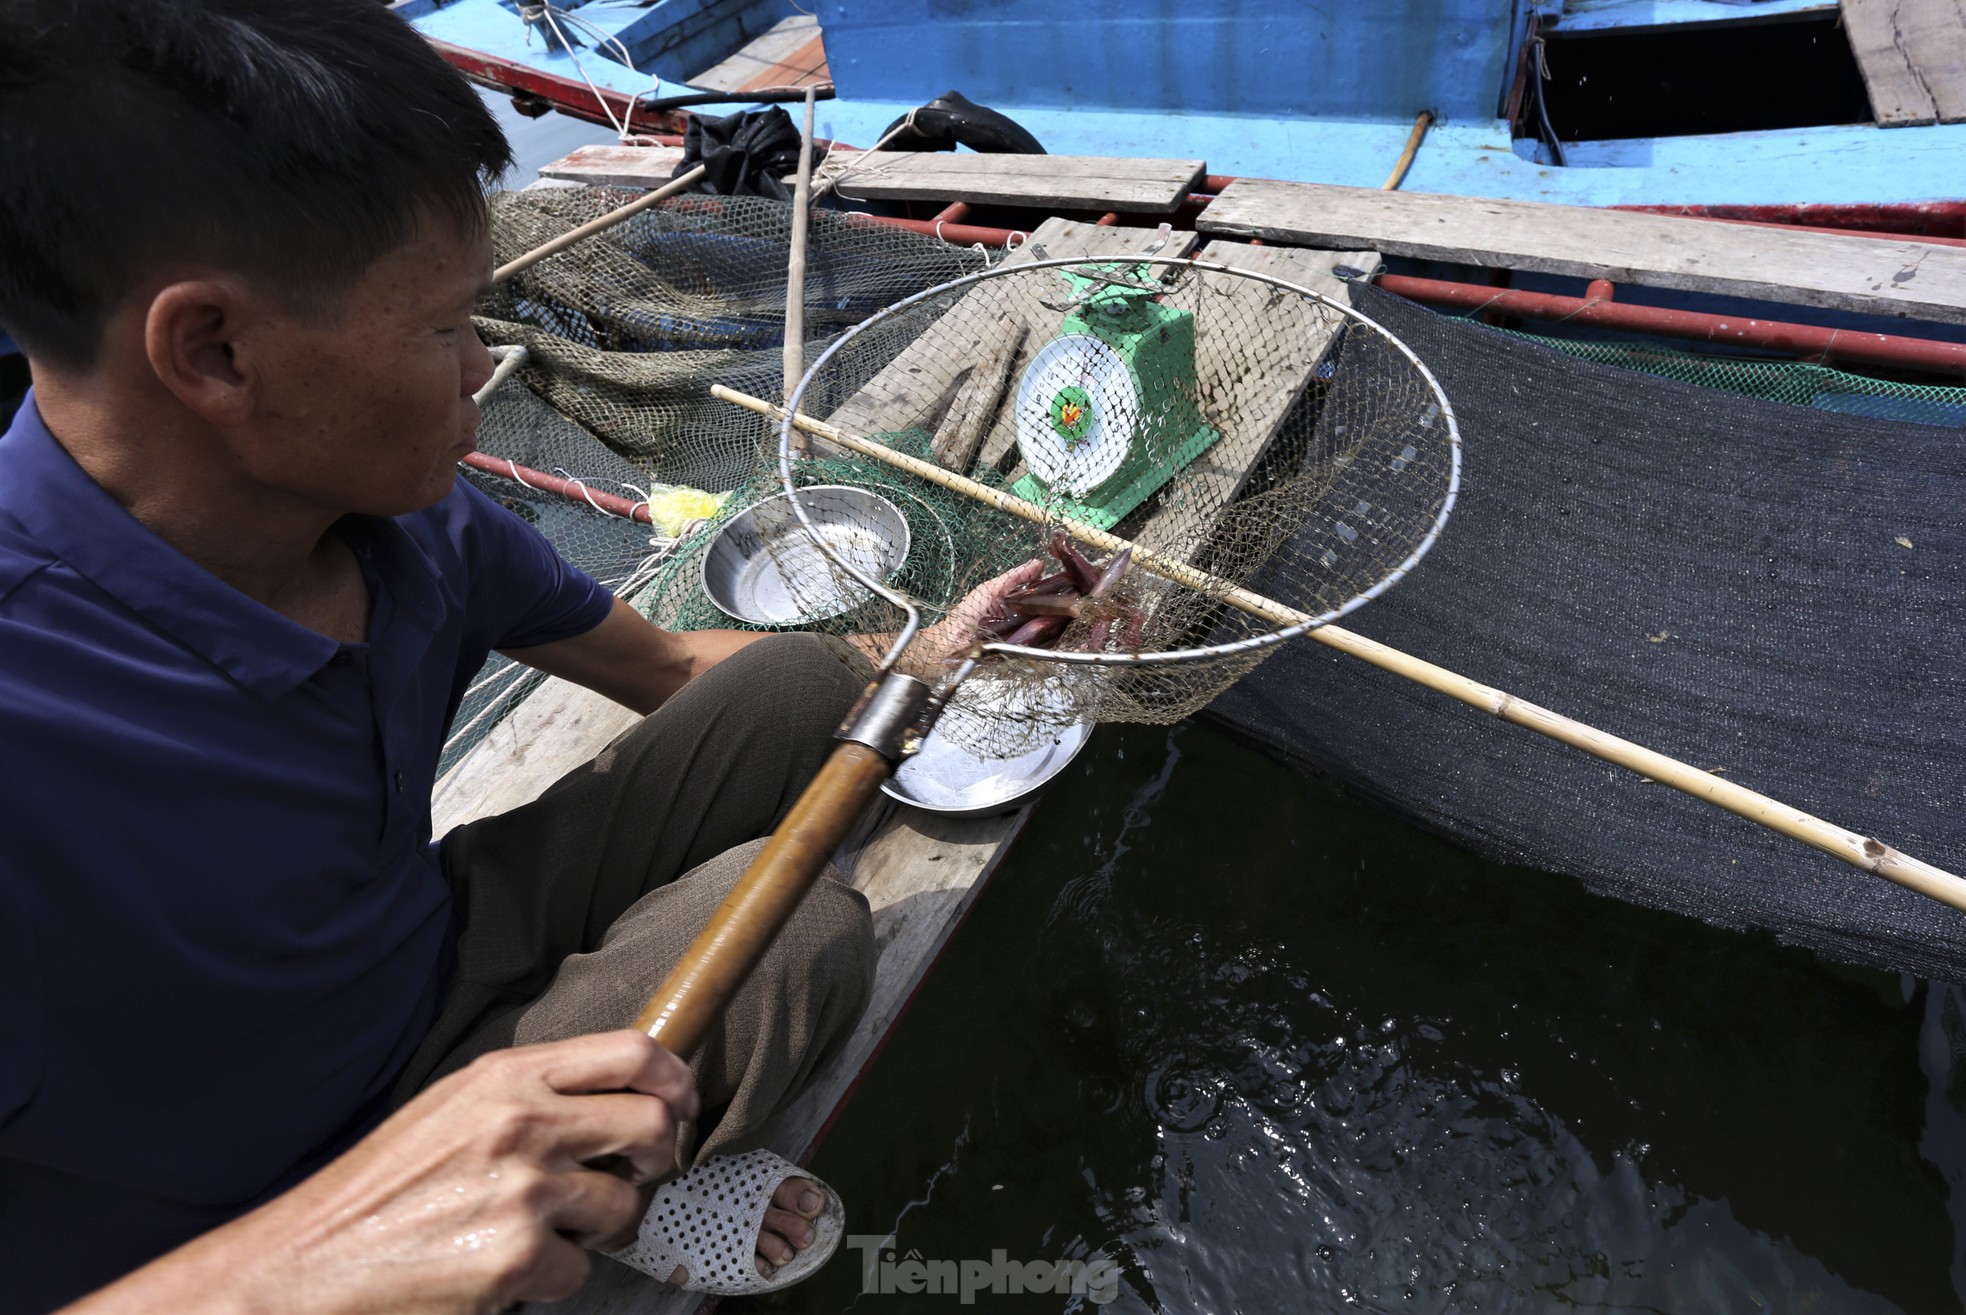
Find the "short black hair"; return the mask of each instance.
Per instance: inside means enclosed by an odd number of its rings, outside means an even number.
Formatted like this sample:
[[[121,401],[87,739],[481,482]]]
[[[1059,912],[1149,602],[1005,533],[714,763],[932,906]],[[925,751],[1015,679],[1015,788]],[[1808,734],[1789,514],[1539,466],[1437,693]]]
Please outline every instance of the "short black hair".
[[[93,363],[107,317],[154,269],[179,260],[209,263],[266,283],[294,305],[325,302],[379,258],[413,240],[421,212],[453,218],[465,232],[483,231],[486,190],[512,163],[505,136],[470,85],[380,0],[0,0],[0,324],[35,357],[77,369]]]

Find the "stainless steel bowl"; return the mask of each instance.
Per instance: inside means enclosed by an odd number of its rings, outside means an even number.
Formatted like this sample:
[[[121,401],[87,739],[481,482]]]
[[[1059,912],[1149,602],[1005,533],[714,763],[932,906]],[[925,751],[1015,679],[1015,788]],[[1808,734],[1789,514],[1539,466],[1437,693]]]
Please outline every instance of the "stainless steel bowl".
[[[881,788],[891,797],[927,810],[951,816],[980,817],[1011,810],[1036,795],[1074,760],[1091,734],[1089,708],[1077,706],[1084,700],[1067,701],[1057,687],[1023,688],[1015,681],[998,682],[981,673],[959,688],[948,716],[961,706],[972,720],[966,736],[943,730],[930,734],[917,754],[908,759]],[[976,735],[996,717],[1019,728],[1001,738],[1002,754],[981,754],[966,746],[965,739]],[[1041,700],[1045,715],[1032,719],[1031,699]]]
[[[757,624],[791,624],[821,620],[847,612],[870,597],[869,591],[846,575],[820,549],[793,509],[789,495],[781,494],[756,503],[728,521],[704,554],[701,570],[703,590],[714,606],[736,619]],[[838,555],[872,578],[885,580],[905,564],[911,544],[908,521],[890,501],[868,491],[848,486],[816,486],[799,490],[799,500],[816,531]]]
[[[881,787],[890,797],[926,810],[955,817],[982,817],[1012,810],[1036,795],[1078,755],[1092,731],[1088,723],[1078,723],[1059,728],[1054,739],[1018,757],[982,759],[953,741],[930,735],[919,752]]]

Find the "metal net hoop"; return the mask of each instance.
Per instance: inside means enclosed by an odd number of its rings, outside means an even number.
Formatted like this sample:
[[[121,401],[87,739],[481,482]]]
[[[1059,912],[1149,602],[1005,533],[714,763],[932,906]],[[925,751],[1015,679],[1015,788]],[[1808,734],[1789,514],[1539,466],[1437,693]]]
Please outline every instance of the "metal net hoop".
[[[1079,720],[1170,722],[1196,711],[1285,641],[1346,615],[1397,583],[1437,541],[1458,493],[1462,454],[1452,406],[1422,361],[1377,322],[1288,278],[1202,259],[1146,257],[1023,260],[961,277],[896,302],[848,329],[812,362],[779,418],[777,475],[795,529],[764,545],[806,617],[825,627],[846,597],[862,633],[885,626],[899,636],[887,661],[938,686],[951,679],[948,644],[910,646],[918,624],[960,624],[968,647],[942,728],[980,751],[1023,752],[1035,736]],[[1011,616],[952,617],[949,610],[990,577],[1036,557],[1067,574],[1061,536],[1097,576],[1118,567],[1110,589],[1061,589],[1077,602],[1038,642]],[[968,552],[948,579],[927,587],[896,558],[907,555],[890,508],[843,508],[815,487],[861,484],[905,485],[960,525]]]

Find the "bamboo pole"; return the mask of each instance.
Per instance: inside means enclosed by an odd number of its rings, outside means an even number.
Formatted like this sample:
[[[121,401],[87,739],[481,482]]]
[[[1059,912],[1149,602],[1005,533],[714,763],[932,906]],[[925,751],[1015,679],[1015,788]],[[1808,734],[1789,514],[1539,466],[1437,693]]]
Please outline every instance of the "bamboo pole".
[[[621,207],[558,236],[496,269],[492,280],[493,284],[501,283],[547,258],[587,238],[614,226],[664,200],[689,188],[705,174],[706,166],[700,165],[685,174]]]
[[[1329,623],[1307,632],[1316,641],[1495,716],[1676,789],[1939,902],[1966,912],[1966,880],[1868,837],[1855,833],[1716,775],[1526,701],[1340,627]],[[1034,523],[1059,525],[1076,539],[1110,552],[1133,547],[1135,564],[1168,580],[1206,592],[1249,614],[1281,626],[1308,622],[1310,616],[1181,562],[1098,529],[1058,517],[1035,504],[873,442],[845,434],[835,427],[799,414],[792,422],[803,430]],[[713,396],[782,420],[784,409],[716,384]]]
[[[812,165],[815,99],[814,89],[808,87],[805,99],[803,132],[792,206],[783,349],[783,396],[789,402],[804,371],[803,351],[806,267],[812,183]],[[795,449],[803,456],[803,444]]]

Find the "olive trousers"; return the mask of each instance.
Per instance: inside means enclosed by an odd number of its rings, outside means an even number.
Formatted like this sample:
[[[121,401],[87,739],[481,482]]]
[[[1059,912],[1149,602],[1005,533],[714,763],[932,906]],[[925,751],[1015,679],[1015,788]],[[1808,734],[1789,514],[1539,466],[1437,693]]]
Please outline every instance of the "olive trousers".
[[[718,664],[529,805],[461,826],[445,837],[444,854],[459,917],[456,972],[436,1022],[394,1089],[398,1104],[437,1078],[496,1048],[560,1039],[629,1025],[831,751],[834,731],[867,680],[867,664],[840,642],[802,633],[760,639]],[[679,1130],[680,1162],[750,1149],[766,1138],[767,1126],[847,1040],[871,994],[876,952],[867,902],[828,868],[691,1061],[703,1107],[702,1119]]]

